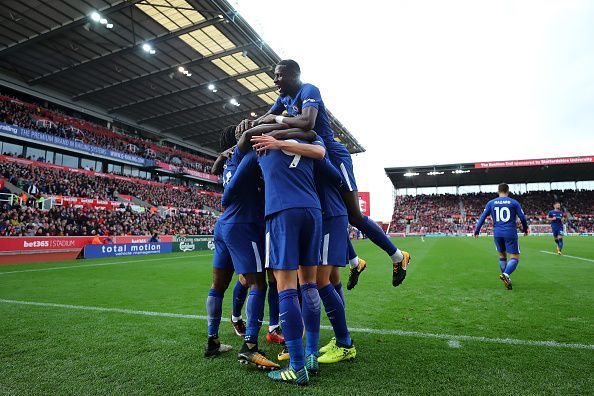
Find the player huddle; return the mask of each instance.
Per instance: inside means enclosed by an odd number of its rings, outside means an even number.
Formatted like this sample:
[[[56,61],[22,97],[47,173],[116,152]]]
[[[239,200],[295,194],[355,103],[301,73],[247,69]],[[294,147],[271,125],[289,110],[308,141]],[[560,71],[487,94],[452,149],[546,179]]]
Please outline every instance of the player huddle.
[[[271,371],[267,374],[272,380],[305,385],[309,383],[309,375],[319,372],[319,363],[333,363],[354,358],[357,351],[348,331],[339,268],[350,264],[348,289],[355,287],[367,263],[357,257],[348,237],[348,224],[355,226],[390,256],[393,264],[392,285],[399,286],[405,278],[410,255],[396,248],[377,224],[360,213],[357,190],[350,154],[344,145],[336,141],[319,91],[314,85],[301,83],[299,65],[290,59],[276,65],[274,81],[280,92],[279,99],[265,115],[255,120],[245,120],[235,128],[227,128],[221,135],[222,152],[213,168],[213,172],[222,174],[224,189],[222,201],[225,210],[215,226],[215,254],[213,262],[213,283],[207,298],[208,340],[205,356],[215,356],[232,348],[219,342],[218,330],[222,314],[222,299],[234,273],[241,274],[250,292],[246,303],[247,323],[243,329],[239,307],[248,290],[240,282],[235,286],[233,322],[236,332],[244,335],[244,343],[238,355],[238,361]],[[262,323],[267,289],[270,316],[270,326],[266,341],[284,343],[290,362],[283,370],[258,349],[258,335]],[[319,348],[320,317],[322,303],[336,335],[326,346]],[[281,352],[279,360],[285,359],[287,355]]]

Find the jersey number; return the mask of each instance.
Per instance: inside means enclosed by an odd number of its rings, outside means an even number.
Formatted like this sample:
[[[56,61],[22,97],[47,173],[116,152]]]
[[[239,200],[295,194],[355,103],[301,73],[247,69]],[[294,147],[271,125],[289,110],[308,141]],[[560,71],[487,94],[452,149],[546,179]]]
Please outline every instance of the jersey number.
[[[289,166],[289,168],[296,168],[298,165],[300,161],[301,157],[301,155],[293,153],[288,151],[282,150],[283,153],[289,156],[293,156],[294,157],[292,161]],[[293,139],[288,139],[287,142],[293,142],[297,143],[297,141]]]
[[[494,208],[495,212],[495,217],[497,222],[505,222],[509,221],[511,216],[509,208],[505,207],[496,207]]]

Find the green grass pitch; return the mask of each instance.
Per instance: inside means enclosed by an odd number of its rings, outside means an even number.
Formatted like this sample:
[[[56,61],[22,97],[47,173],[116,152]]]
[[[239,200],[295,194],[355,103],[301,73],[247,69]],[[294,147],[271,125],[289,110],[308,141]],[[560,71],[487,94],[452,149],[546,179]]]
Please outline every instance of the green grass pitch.
[[[0,266],[0,395],[23,394],[165,394],[258,395],[301,394],[323,395],[454,394],[481,395],[504,394],[594,394],[594,239],[590,237],[565,237],[565,257],[543,253],[555,251],[552,237],[520,238],[522,255],[518,269],[513,275],[514,291],[506,291],[498,278],[498,261],[491,238],[465,238],[396,239],[398,246],[411,252],[413,259],[403,286],[392,288],[390,259],[367,240],[356,243],[358,254],[370,263],[355,290],[347,292],[347,316],[359,354],[354,361],[325,366],[307,389],[270,382],[261,371],[237,364],[235,353],[242,343],[226,321],[221,324],[221,339],[235,347],[233,352],[209,361],[202,356],[206,335],[205,300],[210,284],[211,252],[202,252],[133,258],[127,257],[69,262]],[[231,290],[226,292],[223,316],[230,317]],[[264,350],[275,355],[281,348],[261,343]],[[332,332],[325,328],[321,334],[321,345],[328,341]],[[22,301],[43,303],[38,305],[16,303]],[[101,307],[107,310],[84,309],[80,307]],[[322,312],[322,325],[329,324]],[[152,312],[176,314],[158,316]]]

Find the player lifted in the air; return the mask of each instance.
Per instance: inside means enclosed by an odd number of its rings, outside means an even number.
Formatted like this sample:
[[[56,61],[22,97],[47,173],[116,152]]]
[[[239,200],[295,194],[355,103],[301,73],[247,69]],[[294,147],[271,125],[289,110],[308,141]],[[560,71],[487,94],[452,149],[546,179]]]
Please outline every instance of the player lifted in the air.
[[[548,220],[551,221],[551,226],[554,239],[557,246],[557,254],[561,255],[562,253],[564,243],[563,240],[564,233],[563,228],[564,230],[563,222],[564,224],[565,213],[562,208],[560,202],[555,202],[553,207],[554,209],[549,211],[547,217]]]
[[[484,211],[478,221],[474,233],[475,239],[479,234],[486,217],[490,215],[493,222],[494,239],[497,251],[499,252],[499,261],[501,273],[500,278],[508,290],[512,290],[512,284],[510,276],[516,268],[519,262],[520,254],[516,222],[516,217],[521,220],[523,233],[527,236],[528,230],[528,225],[524,214],[518,201],[509,197],[509,186],[503,183],[498,186],[498,191],[499,197],[488,202]]]
[[[238,131],[242,132],[260,124],[275,123],[305,130],[314,130],[323,140],[330,160],[340,173],[343,180],[343,188],[341,194],[347,208],[349,223],[359,229],[374,243],[381,248],[390,256],[393,263],[393,270],[392,283],[395,287],[402,283],[406,275],[406,271],[410,258],[409,254],[396,248],[380,227],[371,219],[361,214],[356,183],[350,154],[344,145],[334,140],[334,134],[330,124],[330,120],[318,88],[313,85],[300,82],[300,66],[294,60],[283,60],[276,65],[274,83],[279,88],[280,96],[270,110],[264,115],[255,120],[244,120],[238,127]],[[350,245],[349,254],[351,269],[347,288],[351,289],[357,284],[359,275],[365,268],[365,261],[355,259],[356,255]],[[283,112],[287,113],[289,117],[282,117]]]

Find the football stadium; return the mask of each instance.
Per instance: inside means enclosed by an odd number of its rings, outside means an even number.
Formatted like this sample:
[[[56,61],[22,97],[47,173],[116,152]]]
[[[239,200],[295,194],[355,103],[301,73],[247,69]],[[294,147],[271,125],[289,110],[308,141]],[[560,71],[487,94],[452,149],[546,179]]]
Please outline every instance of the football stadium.
[[[594,81],[591,40],[578,40],[592,30],[593,5],[586,2],[465,2],[414,4],[405,1],[361,3],[308,1],[287,7],[271,0],[22,0],[1,2],[0,36],[0,395],[126,394],[307,395],[535,394],[594,395],[594,150],[591,88]]]

